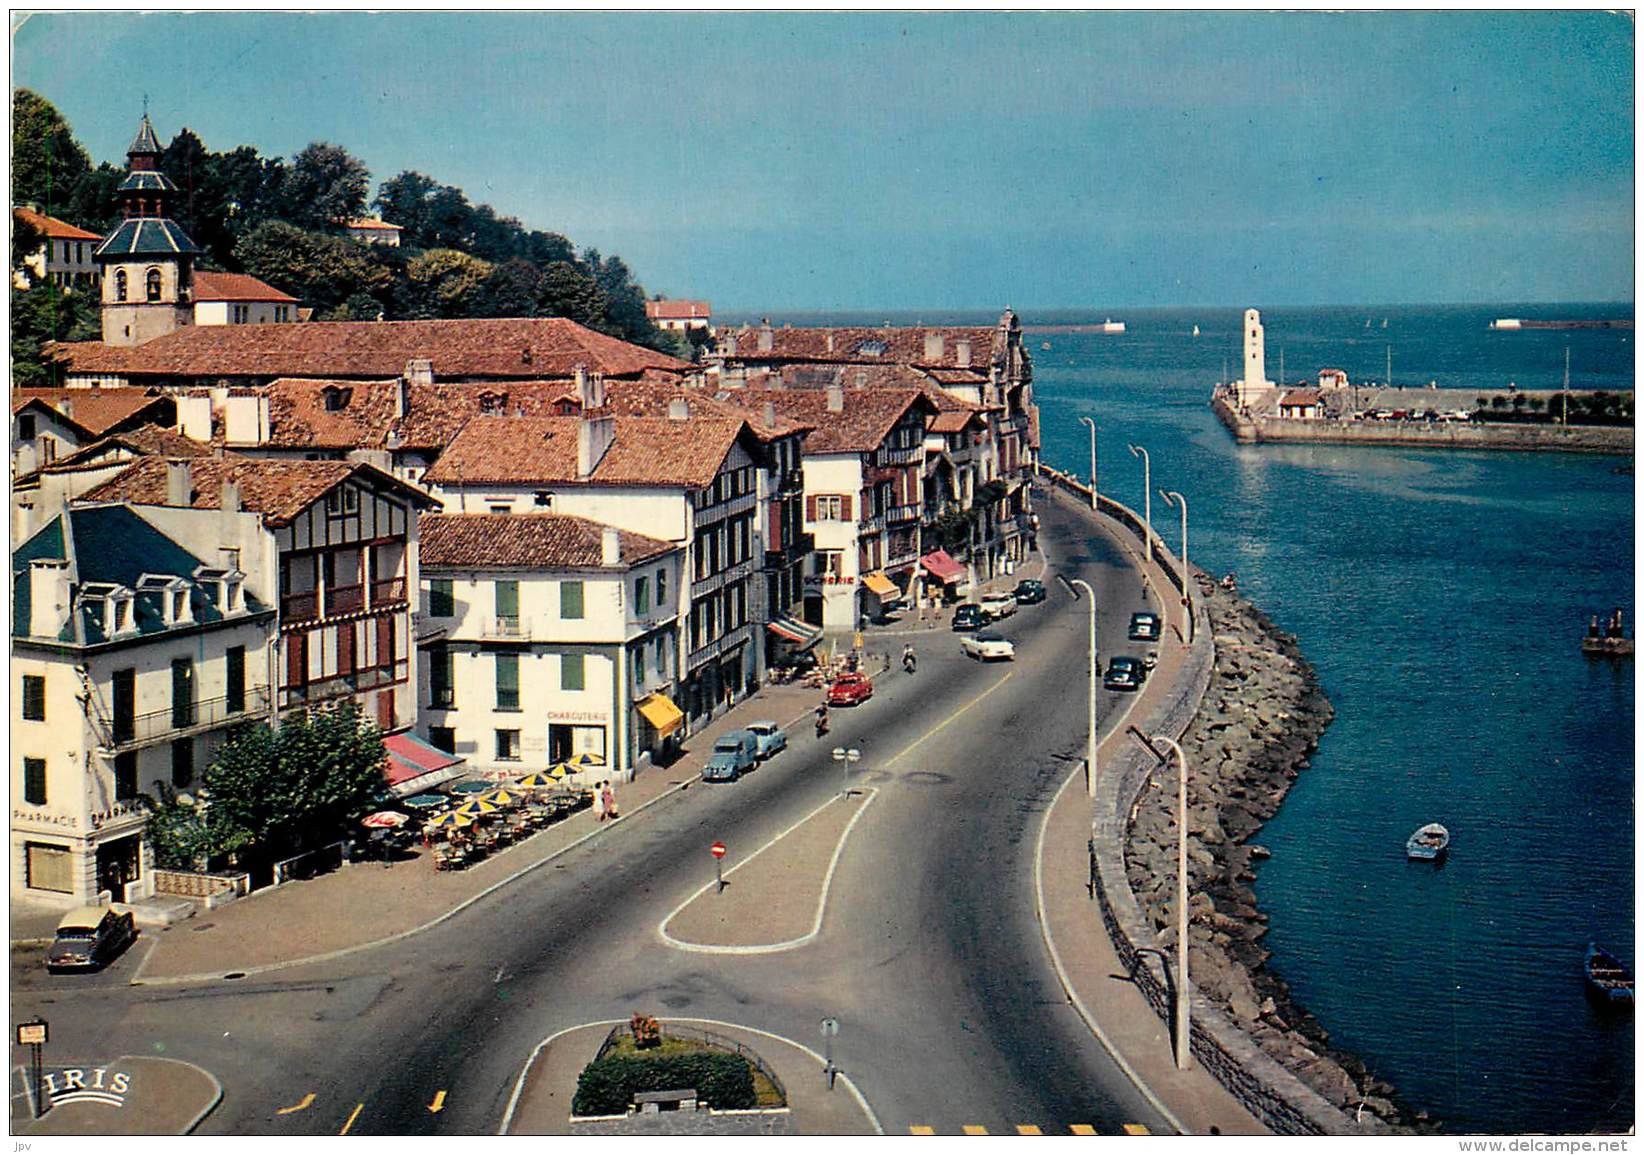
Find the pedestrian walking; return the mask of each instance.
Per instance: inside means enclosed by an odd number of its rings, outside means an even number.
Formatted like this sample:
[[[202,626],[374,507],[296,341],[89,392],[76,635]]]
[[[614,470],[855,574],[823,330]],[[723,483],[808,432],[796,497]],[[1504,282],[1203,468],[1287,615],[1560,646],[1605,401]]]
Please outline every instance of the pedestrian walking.
[[[601,784],[596,784],[593,794],[592,807],[596,823],[602,823],[606,820],[607,814],[605,796]]]
[[[614,820],[620,817],[611,782],[607,779],[602,785],[600,793],[604,811],[607,818]]]

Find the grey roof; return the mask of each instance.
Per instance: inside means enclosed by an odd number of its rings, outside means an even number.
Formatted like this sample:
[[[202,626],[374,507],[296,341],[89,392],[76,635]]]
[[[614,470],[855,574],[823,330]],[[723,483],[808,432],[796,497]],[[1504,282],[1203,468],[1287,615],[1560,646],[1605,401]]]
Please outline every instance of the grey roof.
[[[135,191],[152,192],[166,192],[177,191],[177,187],[173,181],[163,173],[158,171],[131,171],[125,178],[115,191],[123,193]]]
[[[198,254],[201,250],[174,221],[167,218],[131,218],[122,222],[98,247],[93,255],[93,261],[106,261],[131,256]]]
[[[145,154],[158,155],[163,151],[146,111],[142,118],[137,134],[128,150],[128,156]]]
[[[58,640],[87,645],[108,641],[98,600],[79,596],[88,587],[120,586],[135,592],[134,613],[137,637],[147,637],[172,629],[223,621],[211,590],[195,581],[193,574],[206,563],[128,508],[119,505],[71,509],[51,521],[13,552],[13,637],[27,639],[31,604],[29,571],[32,560],[50,558],[69,561],[74,604],[70,618]],[[160,589],[142,581],[147,574],[179,578],[188,585],[192,620],[183,627],[168,627],[164,623]],[[255,615],[267,609],[248,591],[242,591],[247,612]]]

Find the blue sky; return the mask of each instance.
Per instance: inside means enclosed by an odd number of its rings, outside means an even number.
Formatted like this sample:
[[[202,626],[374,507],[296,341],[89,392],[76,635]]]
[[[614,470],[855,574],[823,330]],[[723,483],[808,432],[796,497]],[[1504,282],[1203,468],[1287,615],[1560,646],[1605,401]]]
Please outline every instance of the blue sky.
[[[187,125],[214,150],[246,144],[287,157],[315,139],[345,144],[382,180],[413,167],[525,222],[623,256],[649,291],[711,299],[717,310],[1036,308],[1633,299],[1634,25],[1624,14],[1572,13],[1053,13],[724,13],[50,14],[13,24],[13,81],[51,99],[96,160],[122,162],[146,93],[162,140]]]

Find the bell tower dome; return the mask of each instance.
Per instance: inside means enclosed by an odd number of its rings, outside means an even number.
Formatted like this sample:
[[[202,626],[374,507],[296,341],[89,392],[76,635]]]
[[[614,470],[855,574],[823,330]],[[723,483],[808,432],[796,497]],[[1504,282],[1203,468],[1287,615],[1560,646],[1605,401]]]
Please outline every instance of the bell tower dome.
[[[105,345],[137,346],[193,322],[192,275],[194,261],[200,251],[179,225],[168,217],[169,201],[178,188],[158,167],[163,151],[145,109],[136,137],[128,149],[128,173],[116,193],[123,219],[95,250],[92,259],[102,267],[102,332]]]

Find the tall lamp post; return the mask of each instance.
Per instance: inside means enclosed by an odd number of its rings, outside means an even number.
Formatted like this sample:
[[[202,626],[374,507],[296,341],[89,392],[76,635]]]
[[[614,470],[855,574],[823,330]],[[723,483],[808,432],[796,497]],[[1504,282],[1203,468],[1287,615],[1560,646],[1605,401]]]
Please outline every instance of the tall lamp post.
[[[1068,579],[1058,573],[1058,577],[1076,601],[1081,598],[1074,586],[1082,587],[1089,598],[1089,648],[1087,759],[1087,797],[1095,797],[1097,771],[1097,739],[1096,700],[1099,668],[1098,663],[1096,598],[1093,588],[1082,579]]]
[[[837,762],[841,763],[844,773],[843,778],[843,796],[848,797],[850,793],[849,782],[850,767],[861,759],[861,751],[855,748],[836,747],[832,751],[832,758]]]
[[[1187,500],[1181,493],[1174,491],[1167,491],[1161,488],[1160,492],[1167,505],[1174,506],[1179,504],[1181,515],[1182,604],[1184,613],[1184,618],[1182,635],[1186,644],[1191,644],[1193,624],[1190,594],[1190,586],[1191,574],[1188,559],[1188,538],[1187,534],[1188,516]]]
[[[1144,514],[1145,534],[1144,581],[1146,566],[1152,562],[1151,503],[1150,458],[1146,449],[1130,443],[1128,447],[1132,454],[1141,457],[1144,465]]]
[[[1155,735],[1150,741],[1167,747],[1175,756],[1180,767],[1178,798],[1178,891],[1177,910],[1178,965],[1176,987],[1175,1057],[1177,1069],[1187,1069],[1190,1057],[1190,1006],[1188,982],[1188,953],[1187,784],[1188,768],[1185,753],[1176,741],[1164,735]],[[1132,731],[1146,746],[1150,742],[1132,727]],[[1157,751],[1149,745],[1150,751],[1157,755]]]
[[[1091,506],[1093,510],[1099,510],[1099,502],[1097,488],[1097,430],[1095,422],[1089,416],[1079,418],[1080,422],[1088,426],[1090,431],[1091,487]]]

